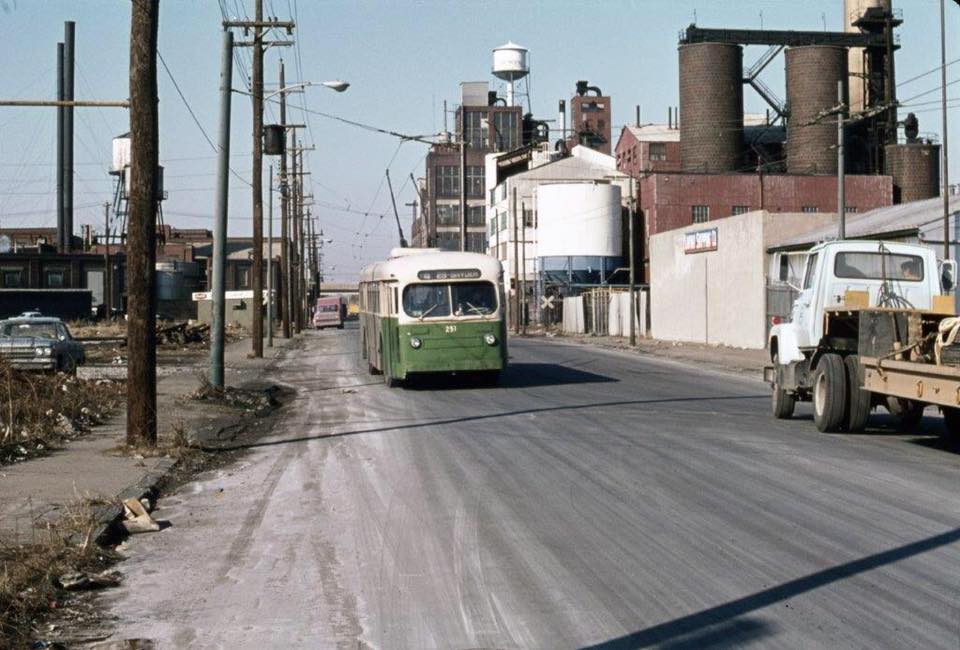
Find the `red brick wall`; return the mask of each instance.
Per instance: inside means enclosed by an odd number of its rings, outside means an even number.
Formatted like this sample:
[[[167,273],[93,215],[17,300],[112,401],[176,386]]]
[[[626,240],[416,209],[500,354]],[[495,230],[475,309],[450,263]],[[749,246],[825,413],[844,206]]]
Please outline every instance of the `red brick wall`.
[[[734,206],[746,206],[749,210],[764,209],[774,212],[802,212],[804,207],[816,208],[820,212],[836,212],[836,178],[828,176],[766,175],[652,174],[640,180],[640,204],[646,215],[646,228],[649,235],[691,224],[693,205],[708,205],[710,220],[730,216]],[[892,182],[889,176],[865,175],[847,175],[846,180],[846,201],[848,208],[861,212],[892,204],[893,198]]]
[[[639,178],[642,172],[676,172],[680,170],[680,142],[670,142],[656,143],[645,141],[640,143],[628,129],[624,129],[615,149],[618,170]],[[654,161],[650,159],[650,144],[661,144],[665,147],[667,159]]]

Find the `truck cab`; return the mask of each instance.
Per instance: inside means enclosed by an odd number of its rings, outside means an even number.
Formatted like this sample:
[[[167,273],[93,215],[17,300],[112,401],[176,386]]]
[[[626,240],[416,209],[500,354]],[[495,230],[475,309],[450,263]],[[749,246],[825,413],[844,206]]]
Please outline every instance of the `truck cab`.
[[[837,403],[817,387],[825,374],[833,378],[833,385],[844,384],[843,394],[859,399],[863,378],[862,361],[866,358],[902,358],[900,351],[921,330],[921,321],[932,322],[955,313],[951,292],[956,274],[956,262],[938,262],[934,250],[924,245],[864,240],[844,240],[822,243],[809,250],[800,286],[792,288],[799,293],[792,307],[790,322],[775,324],[770,330],[768,344],[772,366],[765,369],[765,376],[773,388],[773,413],[778,418],[791,417],[795,401],[814,401],[815,420],[820,430],[854,429],[862,426],[871,407],[880,401],[877,393],[861,398],[869,401],[858,406],[856,422],[842,424],[840,419],[849,418],[850,408],[837,406],[832,413],[823,414],[820,403]],[[910,416],[920,419],[922,404],[911,404],[899,398],[886,404],[891,413],[909,406],[919,408]],[[840,375],[846,376],[843,382],[835,378]]]
[[[845,306],[849,296],[857,296],[859,306],[902,308],[928,310],[933,308],[934,297],[943,294],[942,270],[932,249],[919,245],[872,241],[834,241],[817,245],[809,252],[799,294],[793,305],[790,322],[776,326],[770,332],[770,350],[777,350],[783,331],[790,329],[798,350],[808,350],[816,347],[822,338],[824,322],[822,315],[826,309]]]

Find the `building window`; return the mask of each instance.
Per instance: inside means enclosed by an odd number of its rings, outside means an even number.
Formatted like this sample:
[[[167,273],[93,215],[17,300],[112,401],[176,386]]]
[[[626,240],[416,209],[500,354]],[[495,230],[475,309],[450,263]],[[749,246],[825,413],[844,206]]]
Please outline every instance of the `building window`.
[[[530,228],[536,227],[535,226],[533,209],[523,209],[524,223],[525,227]]]
[[[485,233],[481,232],[467,232],[467,250],[471,252],[476,252],[483,253],[487,245]]]
[[[0,280],[2,280],[2,288],[20,288],[22,279],[21,270],[17,269],[12,270],[4,270],[0,271]]]
[[[501,243],[499,249],[499,259],[503,261],[507,261],[507,253],[508,249],[506,243]]]
[[[250,288],[250,268],[242,268],[238,270],[238,288]]]
[[[692,217],[693,223],[703,223],[709,221],[709,206],[701,205],[694,205],[692,208]]]
[[[484,123],[487,116],[486,111],[464,111],[464,138],[470,147],[480,149],[484,149],[488,147],[487,136],[487,128]]]
[[[468,226],[484,226],[485,222],[485,207],[481,205],[482,206],[467,206],[467,222]]]
[[[857,213],[859,209],[855,206],[846,205],[848,206],[845,206],[845,212],[848,214]]]
[[[459,250],[459,232],[454,231],[452,232],[438,232],[437,237],[436,246],[442,250],[449,251],[455,251]]]
[[[466,171],[467,195],[472,198],[482,198],[484,195],[485,173],[484,167],[480,166],[467,166]]]
[[[749,206],[738,205],[736,206],[732,206],[732,215],[738,215],[743,214],[749,212]]]
[[[434,185],[435,189],[434,196],[439,197],[455,197],[459,195],[459,168],[456,166],[438,166],[434,168]]]
[[[498,111],[493,113],[494,136],[497,151],[508,151],[518,147],[520,143],[520,139],[518,119],[518,113],[510,111]]]
[[[650,143],[649,148],[649,161],[667,161],[667,151],[665,143]]]
[[[439,226],[455,226],[459,225],[459,205],[449,205],[439,204],[436,206],[437,224]]]
[[[63,270],[49,270],[45,272],[45,288],[65,288],[65,274]]]
[[[819,213],[819,208],[815,206],[802,206],[801,211],[803,213],[807,213],[811,214],[815,213]]]

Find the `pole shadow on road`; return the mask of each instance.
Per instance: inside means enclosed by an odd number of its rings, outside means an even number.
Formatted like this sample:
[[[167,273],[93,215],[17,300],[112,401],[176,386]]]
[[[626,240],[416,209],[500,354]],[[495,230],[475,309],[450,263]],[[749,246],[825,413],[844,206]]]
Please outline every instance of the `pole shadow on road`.
[[[554,363],[512,363],[502,372],[499,382],[500,388],[525,388],[574,384],[618,382],[618,379]],[[446,373],[438,373],[413,376],[402,385],[405,388],[415,390],[435,390],[480,388],[476,378],[469,373],[462,373],[453,375]],[[490,385],[486,388],[496,388]]]
[[[697,402],[734,401],[750,401],[770,398],[766,395],[742,395],[740,396],[717,396],[683,397],[612,401],[559,405],[456,417],[391,426],[353,430],[254,442],[226,447],[200,447],[203,451],[219,452],[298,443],[324,439],[332,439],[349,436],[418,429],[519,416],[587,409],[654,405]]]
[[[736,647],[757,634],[773,632],[766,624],[755,619],[742,619],[738,617],[824,586],[853,577],[864,572],[952,544],[960,540],[960,528],[949,531],[804,576],[727,603],[594,645],[586,646],[580,650],[633,650],[653,646],[675,648],[713,648]],[[725,637],[723,627],[737,621],[749,623],[745,629],[727,628],[732,635],[746,634],[746,640],[743,636]]]

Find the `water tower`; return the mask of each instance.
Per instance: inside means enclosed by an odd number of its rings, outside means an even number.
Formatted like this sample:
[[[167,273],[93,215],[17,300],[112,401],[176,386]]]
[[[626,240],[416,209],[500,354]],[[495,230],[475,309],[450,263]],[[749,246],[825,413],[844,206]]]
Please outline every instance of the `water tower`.
[[[528,49],[511,41],[493,50],[493,67],[492,72],[494,76],[507,82],[507,106],[514,106],[514,82],[524,77],[529,73],[528,60]]]

